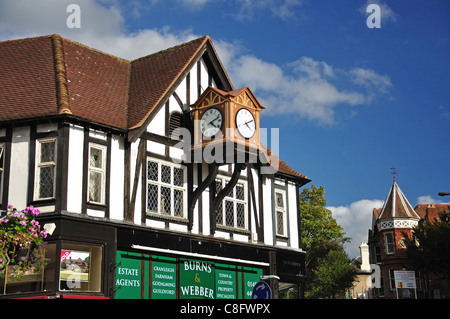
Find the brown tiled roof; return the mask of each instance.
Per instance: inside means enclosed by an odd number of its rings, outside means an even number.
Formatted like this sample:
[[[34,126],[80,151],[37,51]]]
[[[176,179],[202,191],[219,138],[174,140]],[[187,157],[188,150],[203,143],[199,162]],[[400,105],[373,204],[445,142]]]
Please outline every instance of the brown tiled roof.
[[[161,105],[192,65],[209,48],[213,56],[217,56],[209,36],[205,36],[153,54],[131,61],[116,57],[55,34],[47,36],[0,42],[0,122],[32,119],[67,114],[91,121],[123,130],[132,130],[144,125],[146,121],[157,106]],[[298,173],[277,157],[279,161],[277,173],[287,175],[306,181],[306,175]],[[222,70],[221,77],[225,87],[232,88],[227,94],[237,94],[244,88],[233,91],[233,87],[218,59],[217,62]]]
[[[123,129],[135,128],[142,124],[176,81],[196,55],[210,38],[206,36],[133,61],[118,58],[55,34],[48,36],[8,41],[0,43],[0,121],[33,118],[59,114],[63,110],[67,113],[103,124]]]
[[[272,153],[271,149],[266,146],[262,144],[261,147],[266,150],[264,151],[266,152],[268,157],[268,161],[270,161],[272,167],[278,170],[277,171],[276,173],[281,174],[288,175],[297,179],[303,180],[305,184],[309,182],[311,180],[307,179],[307,175],[302,174],[298,172],[293,169],[274,153]]]
[[[444,211],[449,211],[450,209],[450,204],[418,204],[414,209],[419,216],[423,219],[433,222],[435,218],[438,218],[438,213]]]
[[[385,202],[378,217],[378,219],[394,218],[398,217],[403,218],[416,218],[420,219],[420,217],[411,206],[406,197],[401,190],[395,180],[394,180]]]
[[[52,45],[52,40],[48,37],[40,37],[30,39],[7,41],[0,44],[0,121],[49,116],[57,113],[57,95]]]
[[[173,86],[188,65],[210,39],[207,35],[203,37],[133,61],[131,66],[130,93],[128,120],[128,127],[131,128],[142,125],[144,121],[156,106]]]
[[[123,129],[127,129],[126,109],[128,97],[128,83],[130,62],[104,53],[72,41],[63,38],[63,44],[67,83],[69,99],[69,107],[71,112],[77,116]]]

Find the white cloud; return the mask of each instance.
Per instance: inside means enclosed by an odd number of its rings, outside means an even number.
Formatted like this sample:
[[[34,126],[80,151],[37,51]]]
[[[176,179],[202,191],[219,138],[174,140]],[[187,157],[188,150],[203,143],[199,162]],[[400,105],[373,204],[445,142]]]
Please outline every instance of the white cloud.
[[[235,14],[235,18],[240,21],[251,20],[253,19],[255,14],[259,11],[269,9],[272,14],[277,17],[283,20],[287,20],[294,16],[294,8],[300,6],[302,2],[301,0],[282,0],[284,1],[276,0],[237,0],[236,8],[239,8],[238,12]]]
[[[105,1],[99,2],[91,0],[60,0],[56,1],[50,0],[41,0],[38,2],[34,0],[0,0],[0,35],[2,38],[7,37],[11,38],[51,34],[55,33],[79,35],[77,34],[92,33],[106,35],[122,34],[124,20],[118,8],[113,1]],[[74,2],[81,8],[81,29],[68,29],[66,22],[67,18],[70,16],[71,12],[67,13],[67,7]]]
[[[187,6],[200,7],[201,7],[207,3],[211,1],[209,0],[181,0],[182,3]]]
[[[430,195],[422,195],[424,196],[419,196],[417,199],[417,204],[450,204],[450,202],[446,202],[443,200],[439,199],[435,199]]]
[[[228,60],[233,61],[227,68],[236,87],[249,85],[263,105],[267,107],[265,114],[291,114],[324,124],[334,124],[336,120],[336,111],[344,106],[355,106],[367,104],[377,96],[383,94],[387,94],[392,84],[388,76],[379,74],[370,69],[354,68],[348,70],[336,69],[324,61],[317,61],[310,57],[301,57],[296,61],[290,63],[283,68],[278,65],[264,61],[252,55],[240,55]]]
[[[167,27],[160,29],[144,29],[134,33],[127,32],[124,26],[124,19],[115,0],[104,0],[100,1],[88,0],[76,0],[81,10],[81,28],[68,28],[66,22],[71,13],[66,12],[67,6],[75,1],[71,0],[41,0],[38,5],[35,0],[0,0],[0,40],[30,37],[57,33],[71,39],[113,55],[127,59],[135,59],[152,53],[190,40],[199,37],[190,30],[174,31]]]
[[[391,81],[389,77],[385,75],[381,75],[370,69],[354,68],[350,70],[350,74],[353,82],[362,86],[372,91],[376,91],[384,94],[388,93],[389,89],[392,85]]]
[[[332,216],[343,229],[347,237],[351,238],[351,242],[346,244],[345,247],[346,251],[350,258],[354,258],[360,255],[359,246],[362,242],[367,242],[368,238],[368,232],[372,225],[372,214],[374,208],[381,208],[384,202],[384,201],[376,199],[370,200],[364,199],[352,203],[348,206],[330,207],[326,207],[332,212]]]
[[[388,76],[379,74],[371,69],[353,68],[336,68],[324,61],[318,61],[310,57],[299,57],[297,60],[283,66],[268,62],[250,54],[240,42],[230,42],[212,39],[235,87],[249,86],[255,93],[262,104],[267,107],[265,114],[269,115],[284,114],[293,115],[323,124],[333,124],[346,107],[353,107],[367,104],[377,95],[386,94],[392,85]],[[191,30],[173,30],[168,27],[157,29],[144,29],[131,33],[126,30],[124,18],[116,0],[79,0],[75,2],[81,7],[81,29],[69,29],[66,24],[67,17],[71,14],[65,11],[72,0],[41,0],[38,5],[35,0],[0,0],[0,40],[57,33],[74,40],[108,53],[130,60],[182,43],[203,35],[197,35]],[[300,5],[300,1],[286,0],[281,3],[273,0],[238,0],[244,8],[253,5],[257,8],[283,11]],[[204,6],[208,0],[176,0],[180,3]],[[150,4],[161,0],[152,0]]]
[[[446,119],[450,119],[450,112],[446,110],[444,106],[439,106],[439,108],[438,108],[440,112],[440,117]]]

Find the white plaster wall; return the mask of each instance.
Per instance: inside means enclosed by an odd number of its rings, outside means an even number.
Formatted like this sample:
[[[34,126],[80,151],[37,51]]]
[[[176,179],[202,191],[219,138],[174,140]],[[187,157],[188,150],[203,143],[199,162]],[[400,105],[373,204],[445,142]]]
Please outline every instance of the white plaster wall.
[[[288,213],[289,211],[289,229],[290,243],[290,247],[295,248],[299,248],[298,233],[298,217],[297,213],[296,194],[296,188],[294,184],[290,183],[288,183],[288,196],[289,203],[288,201],[289,208]]]
[[[165,125],[166,121],[165,116],[165,107],[161,107],[161,108],[150,123],[147,128],[147,131],[153,133],[164,136],[165,134]]]
[[[165,153],[165,145],[163,144],[151,141],[147,141],[147,151],[161,155],[164,155]]]
[[[252,232],[252,241],[257,242],[258,238],[256,226],[256,224],[254,208],[252,200],[252,195],[253,193],[256,203],[256,207],[260,206],[259,205],[259,193],[258,189],[259,181],[257,173],[257,171],[253,169],[248,170],[248,174],[252,174],[254,187],[254,193],[251,189],[250,191],[250,195],[248,199],[248,206],[250,214],[250,220]],[[256,214],[258,219],[258,223],[261,224],[261,222],[259,219],[259,211],[257,211]]]
[[[132,143],[131,147],[130,164],[130,196],[132,196],[134,179],[135,178],[136,162],[140,140],[139,138],[136,142]],[[141,200],[142,196],[141,195],[141,191],[142,187],[146,187],[146,185],[142,186],[141,172],[142,166],[141,169],[137,172],[138,176],[138,183],[136,197],[134,213],[134,224],[141,224]],[[143,163],[146,165],[146,162]]]
[[[69,128],[69,149],[68,178],[67,211],[74,213],[81,213],[82,201],[82,190],[83,168],[83,155],[84,133],[83,127],[72,125]]]
[[[210,229],[210,203],[209,198],[210,194],[209,189],[208,187],[202,194],[202,226],[203,234],[205,235],[209,235],[211,234]],[[209,170],[208,165],[202,165],[202,175],[204,179],[208,176]],[[199,212],[198,201],[195,209],[194,212],[196,216],[195,220],[199,221]],[[200,184],[199,180],[197,184]],[[196,179],[197,177],[199,175],[196,175]]]
[[[263,183],[263,198],[264,206],[263,204],[264,220],[264,243],[268,245],[274,245],[273,238],[273,234],[274,228],[273,230],[272,209],[272,195],[271,180],[267,178]]]
[[[208,87],[208,71],[205,63],[203,59],[203,57],[200,61],[201,65],[201,86],[203,91],[201,93]],[[213,80],[212,86],[215,87],[217,87],[216,86]]]
[[[113,219],[123,220],[124,214],[124,177],[125,179],[124,170],[124,141],[122,137],[116,135],[112,135],[111,142],[111,160],[110,189],[110,218]]]
[[[13,129],[12,136],[11,158],[10,173],[9,194],[8,203],[20,210],[26,207],[27,203],[28,176],[29,168],[29,154],[30,132],[30,127],[26,126],[27,127],[17,127]]]
[[[196,63],[190,71],[190,99],[191,99],[190,103],[193,105],[198,98],[197,89],[197,83],[198,85],[197,78],[197,65]]]

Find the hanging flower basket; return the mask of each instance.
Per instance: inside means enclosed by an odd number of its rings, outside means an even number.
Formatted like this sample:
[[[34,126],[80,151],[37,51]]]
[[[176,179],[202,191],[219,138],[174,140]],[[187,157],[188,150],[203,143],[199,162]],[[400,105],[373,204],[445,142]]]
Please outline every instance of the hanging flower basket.
[[[24,246],[20,244],[10,245],[10,249],[8,255],[10,262],[11,265],[17,265],[21,263],[27,262],[30,257],[30,255],[33,251],[35,247],[35,242],[31,242],[28,247]]]
[[[32,206],[25,208],[22,212],[18,212],[13,206],[8,205],[7,215],[0,220],[0,278],[4,278],[8,266],[15,265],[14,277],[22,277],[26,272],[33,271],[40,271],[47,265],[48,260],[45,256],[45,252],[44,247],[47,234],[44,230],[41,230],[39,223],[35,218],[41,212]]]

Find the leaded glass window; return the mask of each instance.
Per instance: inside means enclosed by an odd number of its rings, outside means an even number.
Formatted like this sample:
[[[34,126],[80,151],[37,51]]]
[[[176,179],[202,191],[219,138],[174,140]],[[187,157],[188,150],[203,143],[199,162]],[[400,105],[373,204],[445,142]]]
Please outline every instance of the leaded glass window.
[[[185,218],[185,211],[187,206],[185,178],[186,171],[184,167],[170,163],[160,162],[153,159],[147,159],[147,212],[158,214],[165,216],[169,216]]]
[[[281,190],[275,190],[275,209],[276,235],[281,236],[286,236],[287,232],[286,209],[285,192]]]
[[[37,143],[36,171],[35,195],[35,199],[45,199],[54,198],[55,186],[56,160],[56,139],[47,139],[45,140],[38,140]]]
[[[98,144],[90,143],[89,148],[89,169],[88,176],[89,174],[88,185],[88,201],[92,203],[101,204],[105,204],[105,194],[106,158],[106,147]]]
[[[229,227],[241,229],[247,229],[247,216],[246,212],[247,208],[246,184],[242,182],[238,182],[235,186],[225,197],[222,203],[220,203],[216,217],[216,224]],[[217,178],[215,182],[215,189],[216,195],[225,187],[229,180],[225,178]]]

